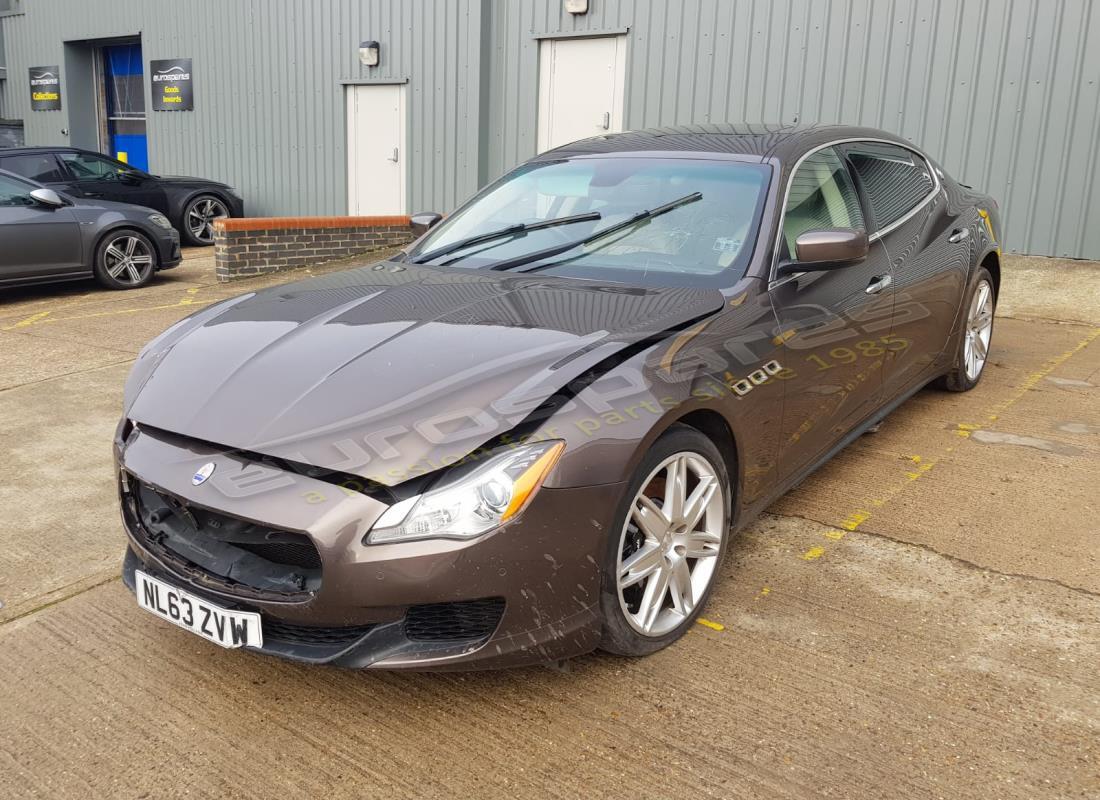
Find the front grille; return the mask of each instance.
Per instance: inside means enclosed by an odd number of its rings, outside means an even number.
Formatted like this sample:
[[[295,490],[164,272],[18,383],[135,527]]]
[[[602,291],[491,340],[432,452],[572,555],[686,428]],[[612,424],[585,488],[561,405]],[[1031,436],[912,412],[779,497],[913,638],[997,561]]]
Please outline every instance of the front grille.
[[[345,645],[353,643],[363,637],[373,629],[373,625],[341,627],[319,627],[298,625],[269,618],[264,616],[262,630],[265,641],[270,639],[288,643],[311,645]]]
[[[273,563],[301,567],[307,569],[318,569],[322,566],[320,557],[314,545],[309,541],[265,541],[256,543],[240,542],[233,543],[238,547],[261,557]]]
[[[312,595],[321,585],[322,560],[310,537],[300,533],[275,529],[188,503],[128,476],[124,489],[123,501],[132,532],[148,548],[187,573],[197,573],[221,590],[244,596],[286,598]]]
[[[409,639],[423,641],[462,641],[482,639],[489,636],[496,628],[503,614],[505,603],[504,598],[487,598],[478,600],[422,605],[410,607],[405,620],[405,632]]]

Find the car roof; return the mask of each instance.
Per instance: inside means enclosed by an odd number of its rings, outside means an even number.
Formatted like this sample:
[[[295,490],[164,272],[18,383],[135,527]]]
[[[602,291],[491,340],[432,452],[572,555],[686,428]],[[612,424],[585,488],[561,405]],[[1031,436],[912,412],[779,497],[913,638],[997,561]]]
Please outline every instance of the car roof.
[[[833,124],[761,123],[717,123],[650,128],[602,135],[570,143],[538,155],[532,161],[552,160],[567,157],[634,152],[675,153],[705,153],[720,156],[733,156],[743,161],[745,157],[761,161],[773,157],[783,161],[795,160],[807,151],[833,141],[852,139],[881,139],[912,148],[911,142],[879,129]]]
[[[12,155],[44,153],[77,152],[92,152],[83,149],[69,146],[25,146],[20,147],[0,149],[0,158]]]

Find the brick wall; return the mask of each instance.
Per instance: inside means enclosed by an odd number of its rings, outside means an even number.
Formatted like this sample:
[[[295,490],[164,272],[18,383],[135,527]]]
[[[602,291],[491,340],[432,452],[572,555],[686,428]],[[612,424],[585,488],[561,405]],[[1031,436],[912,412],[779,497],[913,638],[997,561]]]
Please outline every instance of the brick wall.
[[[309,217],[220,219],[215,224],[215,262],[218,282],[228,282],[236,279],[344,258],[406,243],[413,238],[408,216],[378,216],[374,217]]]

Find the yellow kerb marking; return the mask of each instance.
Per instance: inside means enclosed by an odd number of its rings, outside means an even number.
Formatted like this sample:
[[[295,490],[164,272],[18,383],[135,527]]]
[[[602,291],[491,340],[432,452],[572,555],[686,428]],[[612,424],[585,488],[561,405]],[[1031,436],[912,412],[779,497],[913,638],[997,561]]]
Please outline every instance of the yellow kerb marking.
[[[716,631],[725,631],[725,626],[719,623],[700,617],[695,621],[699,624]]]
[[[841,527],[846,531],[854,531],[865,521],[871,516],[869,512],[861,510],[852,513],[841,523]]]
[[[809,561],[815,560],[821,557],[825,553],[825,549],[820,546],[815,546],[806,551],[802,556],[803,559]]]

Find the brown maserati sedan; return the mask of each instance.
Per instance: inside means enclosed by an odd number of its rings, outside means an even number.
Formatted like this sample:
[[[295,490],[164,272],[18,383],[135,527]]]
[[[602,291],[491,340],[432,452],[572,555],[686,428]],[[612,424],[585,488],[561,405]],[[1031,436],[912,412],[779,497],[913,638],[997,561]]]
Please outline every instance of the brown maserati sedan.
[[[122,514],[129,541],[123,576],[143,609],[220,645],[347,667],[444,669],[556,662],[594,649],[639,656],[671,644],[695,622],[717,580],[738,580],[721,566],[740,526],[927,384],[964,392],[979,383],[989,350],[1000,275],[1000,223],[996,202],[958,183],[917,146],[882,131],[845,127],[707,126],[604,135],[543,153],[493,183],[444,220],[432,213],[413,218],[424,234],[401,255],[381,263],[252,293],[213,305],[172,327],[144,348],[129,379],[115,444]]]

